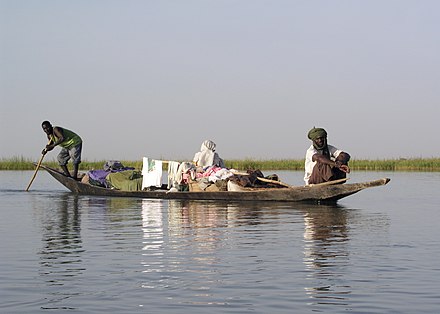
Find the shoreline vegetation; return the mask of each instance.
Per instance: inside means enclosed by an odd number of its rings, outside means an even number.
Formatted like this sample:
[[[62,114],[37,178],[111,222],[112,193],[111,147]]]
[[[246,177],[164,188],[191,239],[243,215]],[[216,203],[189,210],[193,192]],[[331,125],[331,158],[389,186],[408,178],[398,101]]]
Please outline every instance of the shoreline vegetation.
[[[349,162],[350,168],[354,171],[415,171],[440,172],[440,158],[400,158],[398,159],[381,159],[375,160],[353,159]],[[242,160],[225,160],[226,167],[238,170],[258,169],[261,170],[281,170],[304,171],[304,159],[297,160],[293,159],[282,159],[264,160],[244,159]],[[0,158],[0,170],[35,170],[34,160],[22,157],[14,157],[10,158]],[[96,169],[102,169],[106,161],[105,160],[97,161],[91,161],[83,160],[80,166],[80,171],[86,171]],[[142,170],[142,160],[136,161],[129,161],[121,160],[123,165],[129,167],[133,167],[138,170]],[[43,164],[55,168],[59,168],[57,161],[53,159],[51,160],[43,161]],[[164,171],[167,165],[164,164]],[[69,169],[71,165],[69,162]]]

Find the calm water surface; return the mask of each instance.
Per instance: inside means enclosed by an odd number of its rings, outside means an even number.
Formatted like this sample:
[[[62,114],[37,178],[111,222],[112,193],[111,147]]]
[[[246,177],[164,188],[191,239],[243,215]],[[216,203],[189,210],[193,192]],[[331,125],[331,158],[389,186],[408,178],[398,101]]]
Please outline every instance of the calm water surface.
[[[388,185],[363,191],[340,201],[338,206],[322,206],[280,203],[243,203],[179,201],[74,196],[41,170],[28,193],[24,191],[34,171],[1,171],[0,176],[0,255],[0,313],[68,312],[73,313],[292,313],[438,313],[440,309],[440,173],[389,173],[363,172],[351,174],[351,183],[388,176],[392,179]],[[277,171],[284,182],[301,185],[302,172]]]

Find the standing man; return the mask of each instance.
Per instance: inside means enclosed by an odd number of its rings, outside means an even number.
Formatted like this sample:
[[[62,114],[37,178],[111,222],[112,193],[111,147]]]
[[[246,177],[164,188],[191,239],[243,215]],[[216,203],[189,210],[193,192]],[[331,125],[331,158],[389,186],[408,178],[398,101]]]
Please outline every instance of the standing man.
[[[346,174],[350,172],[350,169],[348,165],[350,158],[349,154],[331,145],[327,145],[327,132],[322,128],[315,128],[315,127],[308,132],[308,137],[312,142],[312,144],[306,152],[305,165],[305,174],[304,178],[306,185],[315,184],[346,178]]]
[[[75,133],[67,129],[57,126],[53,127],[49,121],[44,121],[42,124],[42,129],[47,135],[49,142],[41,154],[45,154],[49,151],[53,150],[55,146],[61,146],[62,148],[60,152],[57,157],[58,162],[64,172],[66,176],[71,177],[76,180],[78,179],[78,174],[79,164],[81,163],[82,139]],[[71,175],[67,167],[67,162],[72,158],[73,165],[73,174]]]

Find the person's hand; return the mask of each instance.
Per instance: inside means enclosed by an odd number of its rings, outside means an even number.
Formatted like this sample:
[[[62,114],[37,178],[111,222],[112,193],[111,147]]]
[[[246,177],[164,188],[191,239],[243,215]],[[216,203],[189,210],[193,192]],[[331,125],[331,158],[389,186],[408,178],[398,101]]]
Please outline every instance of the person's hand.
[[[340,165],[339,168],[340,170],[346,173],[350,173],[350,169],[348,165]]]

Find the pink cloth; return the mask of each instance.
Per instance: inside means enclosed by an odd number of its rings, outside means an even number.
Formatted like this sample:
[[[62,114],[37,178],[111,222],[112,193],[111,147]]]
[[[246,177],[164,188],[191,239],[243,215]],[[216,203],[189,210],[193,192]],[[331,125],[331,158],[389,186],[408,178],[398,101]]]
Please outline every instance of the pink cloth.
[[[215,166],[213,166],[208,168],[203,172],[199,173],[198,172],[196,176],[197,178],[208,177],[214,174],[223,168]]]

